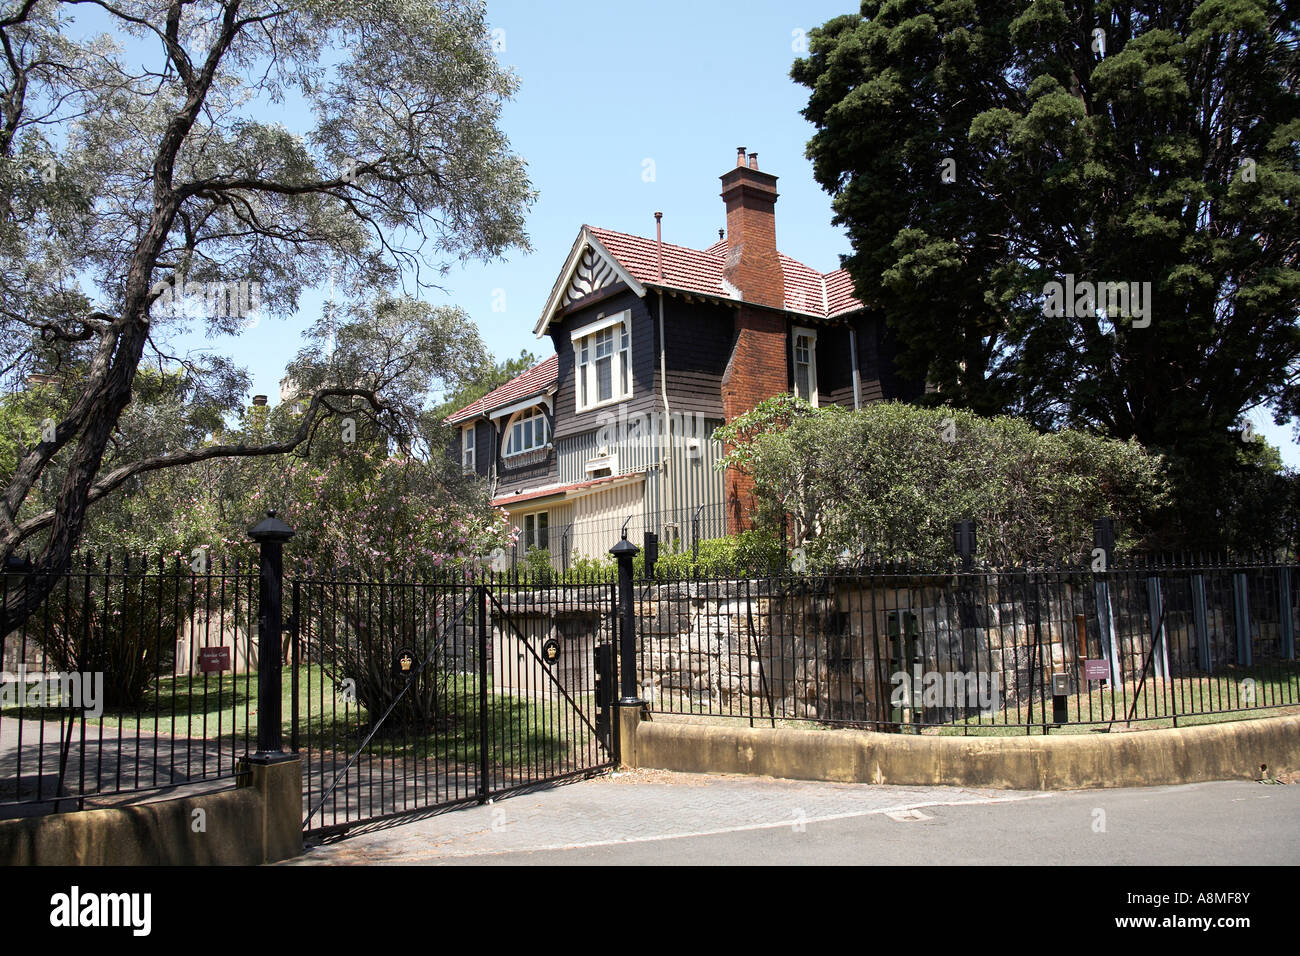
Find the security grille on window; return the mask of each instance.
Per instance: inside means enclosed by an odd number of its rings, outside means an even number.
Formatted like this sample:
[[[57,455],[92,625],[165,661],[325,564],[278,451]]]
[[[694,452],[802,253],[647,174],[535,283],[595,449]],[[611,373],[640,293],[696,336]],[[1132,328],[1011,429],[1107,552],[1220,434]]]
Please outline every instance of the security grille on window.
[[[613,318],[602,321],[575,331],[573,337],[576,356],[576,403],[579,411],[604,403],[626,399],[632,395],[632,373],[630,361],[630,312],[625,312]]]
[[[539,408],[522,412],[513,418],[508,428],[504,455],[511,456],[545,447],[548,440],[548,425],[544,412]]]
[[[468,473],[476,471],[475,445],[476,439],[476,427],[472,425],[462,430],[462,467],[464,472]]]
[[[531,550],[536,548],[545,549],[549,548],[548,533],[548,511],[525,515],[523,528],[525,545],[526,550]]]
[[[793,332],[793,374],[795,394],[816,407],[818,403],[816,368],[816,333],[812,330],[795,328]]]

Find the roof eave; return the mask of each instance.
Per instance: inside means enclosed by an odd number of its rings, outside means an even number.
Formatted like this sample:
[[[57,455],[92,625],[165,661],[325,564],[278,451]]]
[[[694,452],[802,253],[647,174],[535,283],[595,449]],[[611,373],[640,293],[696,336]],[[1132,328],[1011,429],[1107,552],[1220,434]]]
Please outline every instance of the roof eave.
[[[570,251],[563,268],[547,299],[544,309],[534,328],[535,337],[542,338],[559,307],[560,300],[571,279],[581,257],[584,246],[590,244],[611,266],[620,279],[639,297],[644,297],[647,288],[628,272],[610,250],[592,234],[588,225],[584,224]]]

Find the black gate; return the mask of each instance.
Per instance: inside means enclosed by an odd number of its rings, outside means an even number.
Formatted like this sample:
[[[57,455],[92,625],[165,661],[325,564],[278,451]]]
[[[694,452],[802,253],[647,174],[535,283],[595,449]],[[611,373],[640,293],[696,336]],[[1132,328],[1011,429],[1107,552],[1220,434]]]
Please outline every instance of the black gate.
[[[611,711],[615,682],[613,672],[614,589],[609,580],[561,584],[518,579],[344,581],[305,577],[291,581],[291,614],[288,639],[291,748],[303,757],[305,831],[325,834],[399,814],[485,800],[524,787],[590,774],[612,767],[616,758]]]

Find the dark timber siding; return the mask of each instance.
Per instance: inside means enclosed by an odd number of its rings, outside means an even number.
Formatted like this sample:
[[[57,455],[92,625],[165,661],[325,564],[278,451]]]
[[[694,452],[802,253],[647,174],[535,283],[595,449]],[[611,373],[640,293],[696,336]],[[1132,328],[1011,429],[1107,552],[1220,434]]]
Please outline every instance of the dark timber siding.
[[[619,405],[610,405],[576,414],[575,369],[576,359],[570,334],[573,330],[627,309],[632,313],[631,338],[633,385],[631,399],[624,403],[629,414],[650,413],[655,407],[655,371],[657,360],[654,323],[645,302],[630,291],[601,299],[588,308],[580,309],[553,323],[549,331],[558,356],[558,387],[555,399],[557,421],[554,436],[557,441],[563,437],[599,427],[602,414],[617,414]]]
[[[719,419],[723,417],[721,382],[732,348],[735,308],[723,305],[696,301],[688,303],[673,295],[664,298],[664,325],[667,344],[666,360],[670,411],[674,414],[680,413],[697,414]],[[658,316],[657,294],[651,293],[646,299],[656,323]]]
[[[490,422],[485,420],[480,420],[476,423],[475,440],[475,457],[476,473],[485,477],[490,473],[494,462],[495,448],[494,428]]]
[[[849,329],[843,325],[831,325],[819,326],[811,324],[804,327],[817,330],[816,357],[819,406],[835,404],[852,408],[854,402],[852,372],[852,351],[850,345]],[[859,341],[859,362],[861,362],[861,341]],[[793,330],[790,338],[793,344]]]

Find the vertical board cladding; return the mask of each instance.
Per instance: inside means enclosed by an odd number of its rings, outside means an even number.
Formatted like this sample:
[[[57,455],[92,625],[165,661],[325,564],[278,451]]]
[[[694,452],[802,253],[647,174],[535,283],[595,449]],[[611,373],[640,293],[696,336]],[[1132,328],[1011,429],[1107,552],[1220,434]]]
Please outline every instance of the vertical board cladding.
[[[657,361],[655,322],[645,301],[629,290],[615,295],[602,297],[589,307],[577,309],[553,321],[548,331],[558,355],[557,390],[554,401],[558,414],[554,436],[557,441],[563,437],[597,428],[600,413],[614,406],[607,406],[582,412],[577,411],[576,358],[570,334],[577,328],[626,310],[631,311],[632,395],[625,403],[633,412],[651,412],[655,404],[655,372]]]
[[[639,544],[645,529],[644,510],[644,489],[642,481],[631,481],[604,489],[599,489],[573,499],[573,545],[570,552],[573,557],[606,558],[610,548],[618,541],[625,522],[628,540]]]
[[[722,425],[721,420],[688,419],[684,422],[674,421],[674,441],[667,471],[655,470],[646,476],[646,510],[649,529],[657,532],[666,548],[675,524],[678,539],[685,540],[693,518],[699,510],[704,537],[718,537],[725,531],[719,525],[723,512],[724,492],[723,472],[716,467],[723,455],[722,443],[713,438],[713,432]]]
[[[558,480],[562,485],[590,480],[593,476],[586,469],[587,463],[598,457],[602,448],[618,458],[616,474],[623,475],[644,472],[657,465],[660,458],[662,417],[657,413],[633,413],[626,404],[603,408],[590,424],[596,429],[557,439]]]
[[[692,509],[701,505],[720,505],[723,500],[723,478],[716,465],[723,455],[722,445],[712,435],[722,423],[720,419],[708,419],[701,415],[674,412],[670,417],[672,439],[669,469],[672,478],[671,495],[663,485],[660,466],[664,444],[662,412],[634,415],[622,411],[610,413],[610,421],[601,429],[570,436],[557,442],[558,481],[565,485],[588,480],[593,476],[585,468],[604,448],[618,459],[617,475],[645,473],[649,479],[646,509],[654,514],[672,506],[673,510]]]
[[[562,566],[565,559],[565,550],[572,550],[572,529],[574,517],[574,509],[572,503],[564,502],[550,505],[543,509],[548,511],[548,548],[554,565]]]
[[[570,543],[572,536],[573,506],[570,502],[559,500],[526,502],[508,509],[511,524],[519,533],[515,549],[516,557],[523,557],[527,552],[527,543],[524,537],[524,519],[526,515],[543,513],[547,514],[547,544],[554,566],[561,566],[566,548]]]

